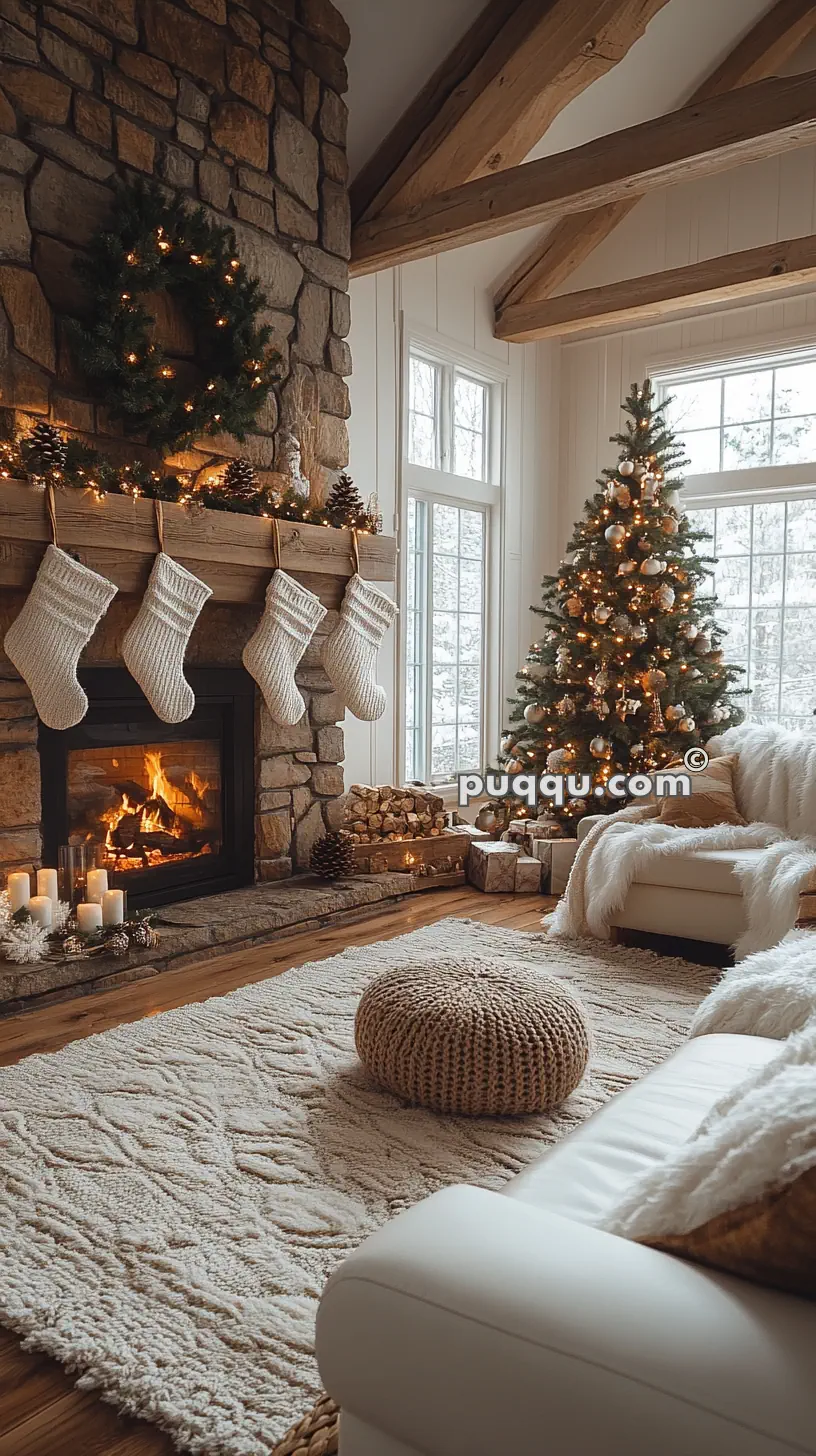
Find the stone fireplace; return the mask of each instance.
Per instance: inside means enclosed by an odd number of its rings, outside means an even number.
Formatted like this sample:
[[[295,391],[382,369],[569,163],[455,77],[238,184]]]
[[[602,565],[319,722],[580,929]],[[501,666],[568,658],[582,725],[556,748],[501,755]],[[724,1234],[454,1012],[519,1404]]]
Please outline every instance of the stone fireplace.
[[[39,725],[29,692],[0,652],[0,874],[55,860],[57,844],[75,840],[110,845],[111,867],[117,862],[137,906],[157,905],[253,883],[281,880],[307,867],[314,840],[340,823],[339,797],[343,792],[343,705],[320,664],[321,642],[337,618],[331,610],[298,669],[297,677],[308,713],[291,729],[274,724],[251,678],[241,666],[241,651],[256,625],[258,608],[208,603],[194,631],[187,656],[189,679],[197,696],[193,717],[174,728],[160,722],[122,666],[120,643],[139,601],[116,600],[85,653],[80,675],[90,700],[89,712],[76,728],[58,734]],[[22,603],[22,594],[0,591],[0,639]]]

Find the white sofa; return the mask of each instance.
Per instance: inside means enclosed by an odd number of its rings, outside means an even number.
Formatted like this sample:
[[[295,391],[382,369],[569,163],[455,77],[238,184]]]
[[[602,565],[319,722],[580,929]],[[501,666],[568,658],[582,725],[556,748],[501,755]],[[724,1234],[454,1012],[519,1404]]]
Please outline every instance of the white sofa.
[[[778,1051],[780,1043],[759,1038],[716,1035],[689,1041],[669,1061],[621,1094],[499,1193],[461,1186],[442,1191],[392,1221],[345,1260],[327,1284],[318,1316],[317,1353],[324,1385],[342,1407],[340,1456],[628,1456],[776,1456],[816,1452],[816,1305],[690,1264],[594,1228],[636,1175],[690,1135],[717,1098]]]
[[[740,879],[735,871],[737,863],[757,859],[763,850],[743,850],[709,850],[659,857],[641,870],[638,880],[632,883],[623,904],[611,921],[613,927],[702,941],[729,946],[735,943],[748,926]],[[576,826],[579,846],[590,829],[602,816],[587,816]]]

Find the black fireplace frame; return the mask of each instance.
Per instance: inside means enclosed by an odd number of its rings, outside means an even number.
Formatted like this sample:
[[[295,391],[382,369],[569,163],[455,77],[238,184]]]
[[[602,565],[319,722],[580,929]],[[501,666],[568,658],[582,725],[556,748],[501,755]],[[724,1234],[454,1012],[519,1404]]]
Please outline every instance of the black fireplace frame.
[[[119,881],[127,887],[129,908],[140,909],[232,890],[254,882],[255,757],[254,752],[255,695],[253,679],[241,668],[200,667],[184,669],[197,700],[192,715],[181,724],[169,725],[158,719],[133,678],[124,668],[96,667],[79,670],[79,679],[89,698],[89,712],[76,727],[59,732],[40,724],[39,739],[42,791],[42,824],[44,863],[56,864],[58,845],[67,842],[69,819],[67,780],[68,754],[71,749],[126,745],[136,742],[168,743],[193,737],[217,737],[221,744],[222,845],[219,853],[129,872]]]

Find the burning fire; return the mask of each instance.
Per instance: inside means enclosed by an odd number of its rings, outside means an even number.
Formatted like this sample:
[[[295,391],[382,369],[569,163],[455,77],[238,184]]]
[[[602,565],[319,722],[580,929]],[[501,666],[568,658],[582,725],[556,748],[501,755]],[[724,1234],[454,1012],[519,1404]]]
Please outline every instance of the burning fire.
[[[105,848],[119,869],[143,868],[176,858],[213,852],[213,847],[207,840],[206,832],[213,815],[208,809],[207,798],[212,786],[192,768],[181,784],[172,782],[165,771],[160,751],[144,750],[144,776],[149,786],[141,801],[123,790],[120,804],[100,815],[106,829]]]

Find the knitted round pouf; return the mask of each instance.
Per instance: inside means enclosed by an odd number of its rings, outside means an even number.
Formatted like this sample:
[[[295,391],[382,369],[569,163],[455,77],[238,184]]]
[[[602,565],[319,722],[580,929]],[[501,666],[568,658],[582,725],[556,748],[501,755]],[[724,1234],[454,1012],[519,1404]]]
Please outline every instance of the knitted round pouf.
[[[365,991],[356,1014],[355,1038],[358,1054],[374,1080],[404,1100],[441,1112],[471,1115],[522,1115],[555,1107],[574,1090],[582,1078],[589,1057],[589,1035],[585,1012],[569,988],[557,979],[518,961],[450,956],[429,964],[395,968],[378,977]]]

